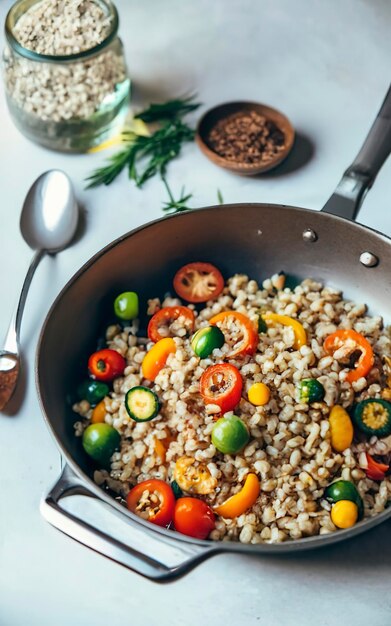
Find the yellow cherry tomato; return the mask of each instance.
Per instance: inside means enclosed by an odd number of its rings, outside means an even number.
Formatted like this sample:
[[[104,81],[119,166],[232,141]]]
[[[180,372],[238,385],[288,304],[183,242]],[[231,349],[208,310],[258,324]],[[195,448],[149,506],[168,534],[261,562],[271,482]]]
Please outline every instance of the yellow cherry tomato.
[[[91,423],[94,424],[98,423],[102,423],[105,421],[106,409],[104,400],[103,400],[97,404],[93,410],[91,418]]]
[[[154,381],[159,372],[165,365],[168,357],[170,353],[174,353],[176,350],[176,345],[174,339],[170,338],[163,338],[155,343],[153,347],[146,354],[142,363],[142,371],[144,378]]]
[[[357,505],[353,502],[349,500],[340,500],[333,505],[331,512],[331,519],[335,526],[339,528],[344,529],[352,527],[356,522],[358,518],[358,509]]]
[[[334,405],[330,411],[329,420],[332,448],[337,452],[341,452],[350,447],[353,440],[354,432],[352,422],[348,413],[342,406]]]
[[[260,383],[254,383],[250,388],[248,392],[248,398],[249,402],[256,406],[260,406],[264,405],[268,403],[270,399],[270,391],[267,385],[263,383],[259,382]]]

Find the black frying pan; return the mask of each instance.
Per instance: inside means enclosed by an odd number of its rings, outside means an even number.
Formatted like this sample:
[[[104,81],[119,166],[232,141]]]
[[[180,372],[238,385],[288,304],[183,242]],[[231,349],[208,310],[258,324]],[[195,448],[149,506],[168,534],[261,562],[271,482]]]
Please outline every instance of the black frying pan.
[[[245,545],[237,543],[199,541],[149,524],[131,513],[92,481],[93,469],[73,431],[74,414],[65,400],[78,381],[87,354],[95,349],[96,338],[102,331],[115,295],[131,285],[143,300],[170,289],[173,276],[178,267],[190,261],[203,260],[216,264],[226,277],[238,272],[246,273],[259,281],[283,269],[301,278],[309,276],[342,288],[346,297],[367,302],[371,309],[387,317],[391,300],[391,240],[382,234],[353,222],[363,198],[391,150],[391,88],[360,153],[321,212],[280,205],[258,204],[242,204],[211,207],[159,220],[126,234],[106,247],[85,264],[63,289],[50,310],[42,330],[37,351],[36,373],[39,396],[46,421],[66,462],[63,474],[41,505],[41,512],[50,523],[80,542],[151,579],[166,580],[179,576],[209,556],[225,551],[257,554],[290,552],[329,545],[356,535],[391,517],[391,508],[373,518],[362,521],[350,529],[278,544]],[[121,542],[70,513],[61,504],[61,498],[75,494],[90,495],[109,505],[131,529],[131,541]]]

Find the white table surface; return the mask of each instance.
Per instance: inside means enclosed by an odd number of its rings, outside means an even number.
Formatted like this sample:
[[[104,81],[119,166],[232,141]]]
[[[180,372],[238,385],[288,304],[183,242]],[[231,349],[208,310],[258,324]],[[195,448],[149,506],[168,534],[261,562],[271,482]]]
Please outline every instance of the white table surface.
[[[5,331],[32,253],[18,231],[19,213],[28,187],[41,172],[54,167],[64,168],[73,179],[79,200],[86,212],[87,232],[74,246],[53,259],[45,259],[38,270],[26,306],[22,336],[27,379],[22,405],[0,416],[0,626],[49,626],[125,624],[144,625],[248,624],[306,626],[310,624],[325,625],[385,626],[391,622],[391,522],[350,543],[327,550],[288,558],[254,558],[229,555],[214,558],[177,583],[158,586],[97,555],[50,527],[41,517],[38,508],[41,495],[58,477],[60,466],[59,454],[46,428],[39,409],[32,371],[38,333],[47,311],[56,294],[82,263],[107,243],[132,228],[160,216],[164,191],[159,180],[150,181],[142,191],[134,189],[123,176],[110,187],[86,192],[83,179],[102,160],[104,155],[72,156],[56,154],[29,143],[12,125],[1,93],[0,108],[0,269],[1,285],[0,336]],[[358,150],[386,92],[389,82],[391,7],[389,0],[268,0],[194,1],[188,0],[117,0],[130,72],[134,82],[134,101],[142,103],[196,91],[206,107],[231,99],[254,99],[282,109],[291,119],[300,136],[293,158],[273,174],[254,179],[239,178],[215,167],[191,144],[169,170],[169,179],[175,192],[184,184],[194,195],[194,207],[216,203],[216,189],[221,189],[225,202],[268,201],[320,209]],[[391,159],[382,170],[360,213],[360,221],[391,235]],[[1,22],[12,2],[0,1]]]

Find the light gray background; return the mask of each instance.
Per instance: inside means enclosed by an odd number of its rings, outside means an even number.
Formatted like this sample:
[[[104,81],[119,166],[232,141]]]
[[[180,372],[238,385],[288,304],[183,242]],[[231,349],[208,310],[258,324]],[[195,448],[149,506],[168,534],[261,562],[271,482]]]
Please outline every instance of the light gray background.
[[[27,362],[27,387],[24,401],[17,414],[0,417],[0,626],[142,624],[158,625],[239,624],[274,626],[338,625],[385,626],[391,622],[391,556],[390,523],[355,541],[325,551],[288,558],[250,558],[222,555],[203,565],[181,581],[165,586],[155,585],[85,549],[48,526],[39,515],[38,506],[42,492],[56,479],[60,468],[59,455],[40,415],[32,372],[37,334],[52,300],[78,267],[106,243],[136,226],[160,216],[164,191],[158,180],[151,181],[142,191],[135,190],[123,176],[110,187],[86,192],[83,181],[92,168],[100,164],[104,155],[70,156],[52,153],[28,142],[13,128],[1,93],[0,108],[0,273],[1,283],[0,336],[5,332],[31,253],[18,232],[19,211],[30,183],[43,171],[56,166],[70,173],[87,217],[86,235],[72,248],[41,264],[26,306],[22,340]],[[386,92],[390,78],[391,28],[391,4],[389,0],[197,0],[117,0],[130,72],[134,82],[134,100],[139,103],[195,91],[206,107],[232,99],[254,99],[282,109],[290,118],[301,135],[294,156],[274,174],[255,179],[238,178],[211,165],[192,144],[170,168],[169,179],[176,193],[183,184],[194,193],[194,207],[216,203],[216,189],[221,189],[226,202],[264,201],[278,202],[320,209],[358,150]],[[391,159],[384,167],[360,214],[360,221],[391,235]],[[1,23],[12,2],[0,0]]]

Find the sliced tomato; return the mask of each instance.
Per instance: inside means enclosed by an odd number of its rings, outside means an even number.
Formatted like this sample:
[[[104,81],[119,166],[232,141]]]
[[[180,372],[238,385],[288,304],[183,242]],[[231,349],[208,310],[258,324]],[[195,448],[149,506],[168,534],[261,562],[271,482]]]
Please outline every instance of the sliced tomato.
[[[213,265],[209,263],[197,262],[184,265],[176,274],[173,283],[174,288],[179,297],[191,303],[201,303],[218,297],[224,288],[224,279],[220,271]]]
[[[217,325],[224,334],[227,343],[232,343],[232,350],[227,354],[227,358],[232,358],[243,355],[251,355],[255,353],[259,339],[258,333],[250,319],[245,315],[236,311],[224,311],[212,317],[209,321],[210,325]],[[231,331],[233,326],[234,332]],[[232,336],[233,340],[229,341]]]
[[[170,486],[162,480],[156,479],[149,479],[138,484],[130,490],[127,496],[127,506],[129,510],[146,520],[154,524],[161,526],[168,526],[173,518],[176,500],[173,492]]]
[[[221,363],[209,367],[205,370],[200,379],[200,392],[205,404],[215,404],[220,407],[222,414],[234,409],[240,401],[242,393],[243,385],[242,377],[238,369],[231,364],[225,363]]]
[[[367,461],[368,465],[366,471],[367,477],[373,480],[382,480],[385,478],[385,474],[389,469],[389,465],[380,463],[376,461],[367,452],[366,454]]]
[[[190,497],[182,497],[177,500],[174,513],[174,522],[175,530],[183,534],[200,539],[206,539],[210,533],[215,527],[215,516],[211,508],[204,501]]]
[[[161,335],[158,329],[162,326],[167,326],[180,317],[184,317],[184,324],[189,334],[193,332],[195,320],[194,312],[186,306],[174,306],[170,307],[165,307],[156,312],[150,320],[148,326],[148,337],[155,343],[168,335]]]

